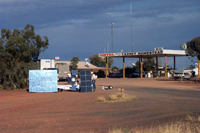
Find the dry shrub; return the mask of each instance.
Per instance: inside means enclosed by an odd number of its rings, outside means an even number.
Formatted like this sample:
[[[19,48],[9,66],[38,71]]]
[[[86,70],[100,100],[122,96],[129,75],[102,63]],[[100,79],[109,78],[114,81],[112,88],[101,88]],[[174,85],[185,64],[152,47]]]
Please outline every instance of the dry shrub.
[[[123,133],[122,129],[118,128],[114,128],[111,130],[109,129],[108,133]]]
[[[200,129],[199,125],[197,125],[193,123],[178,121],[179,122],[175,122],[170,124],[160,125],[161,126],[146,129],[138,130],[131,130],[131,132],[129,133],[200,133]]]
[[[117,99],[123,99],[124,98],[124,94],[122,93],[118,93],[115,95],[119,98]]]
[[[190,122],[186,122],[180,121],[178,122],[176,122],[169,125],[162,126],[159,131],[161,132],[170,133],[199,133],[200,129],[199,131],[200,127],[194,123]]]
[[[82,133],[96,133],[94,131],[90,131],[88,132],[79,132]]]
[[[121,93],[116,93],[118,94],[113,95],[115,94],[110,95],[106,97],[98,97],[96,101],[97,102],[105,103],[106,101],[106,103],[109,102],[115,102],[126,101],[130,101],[134,99],[138,99],[137,98],[136,96],[133,96]]]
[[[114,101],[118,100],[118,99],[117,95],[109,95],[106,99],[109,101]]]
[[[125,94],[123,98],[125,101],[130,101],[138,98],[135,96]]]
[[[195,119],[190,115],[187,115],[186,118],[186,120],[193,122],[194,122]]]
[[[199,122],[200,116],[195,117],[193,116],[187,115],[186,119],[181,120],[166,124],[160,124],[160,125],[155,127],[153,126],[152,126],[149,128],[144,129],[143,127],[139,128],[138,128],[135,130],[134,130],[131,128],[117,128],[109,129],[107,133],[200,133],[200,120]],[[92,131],[88,133],[95,133]]]
[[[98,97],[96,101],[98,102],[102,102],[102,103],[106,102],[106,101],[105,97]]]

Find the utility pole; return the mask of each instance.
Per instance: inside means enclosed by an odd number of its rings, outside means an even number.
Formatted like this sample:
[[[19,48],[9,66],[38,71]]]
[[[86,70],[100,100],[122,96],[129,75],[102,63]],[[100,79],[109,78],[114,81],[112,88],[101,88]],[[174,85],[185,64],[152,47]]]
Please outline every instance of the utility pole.
[[[107,43],[107,53],[109,53],[109,43]]]

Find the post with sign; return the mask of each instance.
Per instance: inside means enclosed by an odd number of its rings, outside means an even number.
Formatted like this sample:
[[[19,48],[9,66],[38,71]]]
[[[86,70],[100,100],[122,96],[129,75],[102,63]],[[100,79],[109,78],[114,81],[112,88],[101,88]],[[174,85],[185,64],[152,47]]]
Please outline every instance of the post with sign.
[[[57,56],[56,55],[55,60],[59,60],[59,56]]]
[[[123,96],[123,93],[124,89],[122,88],[118,88],[118,91],[120,91],[122,96]]]
[[[180,47],[181,49],[182,50],[186,50],[187,48],[187,46],[184,42],[183,45],[182,43]]]

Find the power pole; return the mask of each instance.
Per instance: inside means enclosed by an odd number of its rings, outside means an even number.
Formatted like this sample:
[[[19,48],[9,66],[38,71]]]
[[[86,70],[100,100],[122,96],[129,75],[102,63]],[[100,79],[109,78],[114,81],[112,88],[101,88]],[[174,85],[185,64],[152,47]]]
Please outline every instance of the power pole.
[[[107,53],[109,53],[109,43],[107,43]]]

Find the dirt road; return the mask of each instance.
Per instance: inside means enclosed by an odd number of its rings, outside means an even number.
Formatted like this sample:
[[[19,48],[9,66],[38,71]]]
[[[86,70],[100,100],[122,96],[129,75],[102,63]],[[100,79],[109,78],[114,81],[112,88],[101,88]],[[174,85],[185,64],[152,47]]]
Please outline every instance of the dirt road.
[[[199,114],[200,112],[200,89],[199,85],[180,84],[179,81],[174,81],[166,79],[97,79],[97,91],[92,93],[65,92],[51,93],[29,93],[23,90],[17,91],[6,91],[0,90],[0,132],[7,132],[11,133],[16,132],[25,132],[23,133],[32,132],[55,132],[76,133],[93,131],[102,133],[114,127],[130,127],[147,126],[159,121],[162,122],[169,121],[192,113]],[[136,95],[139,99],[126,102],[111,103],[101,104],[94,101],[100,96],[104,96],[117,93],[117,88],[121,87],[124,88],[126,93],[130,95]],[[101,91],[101,86],[114,85],[114,90]],[[59,84],[65,84],[65,82],[59,82]]]

